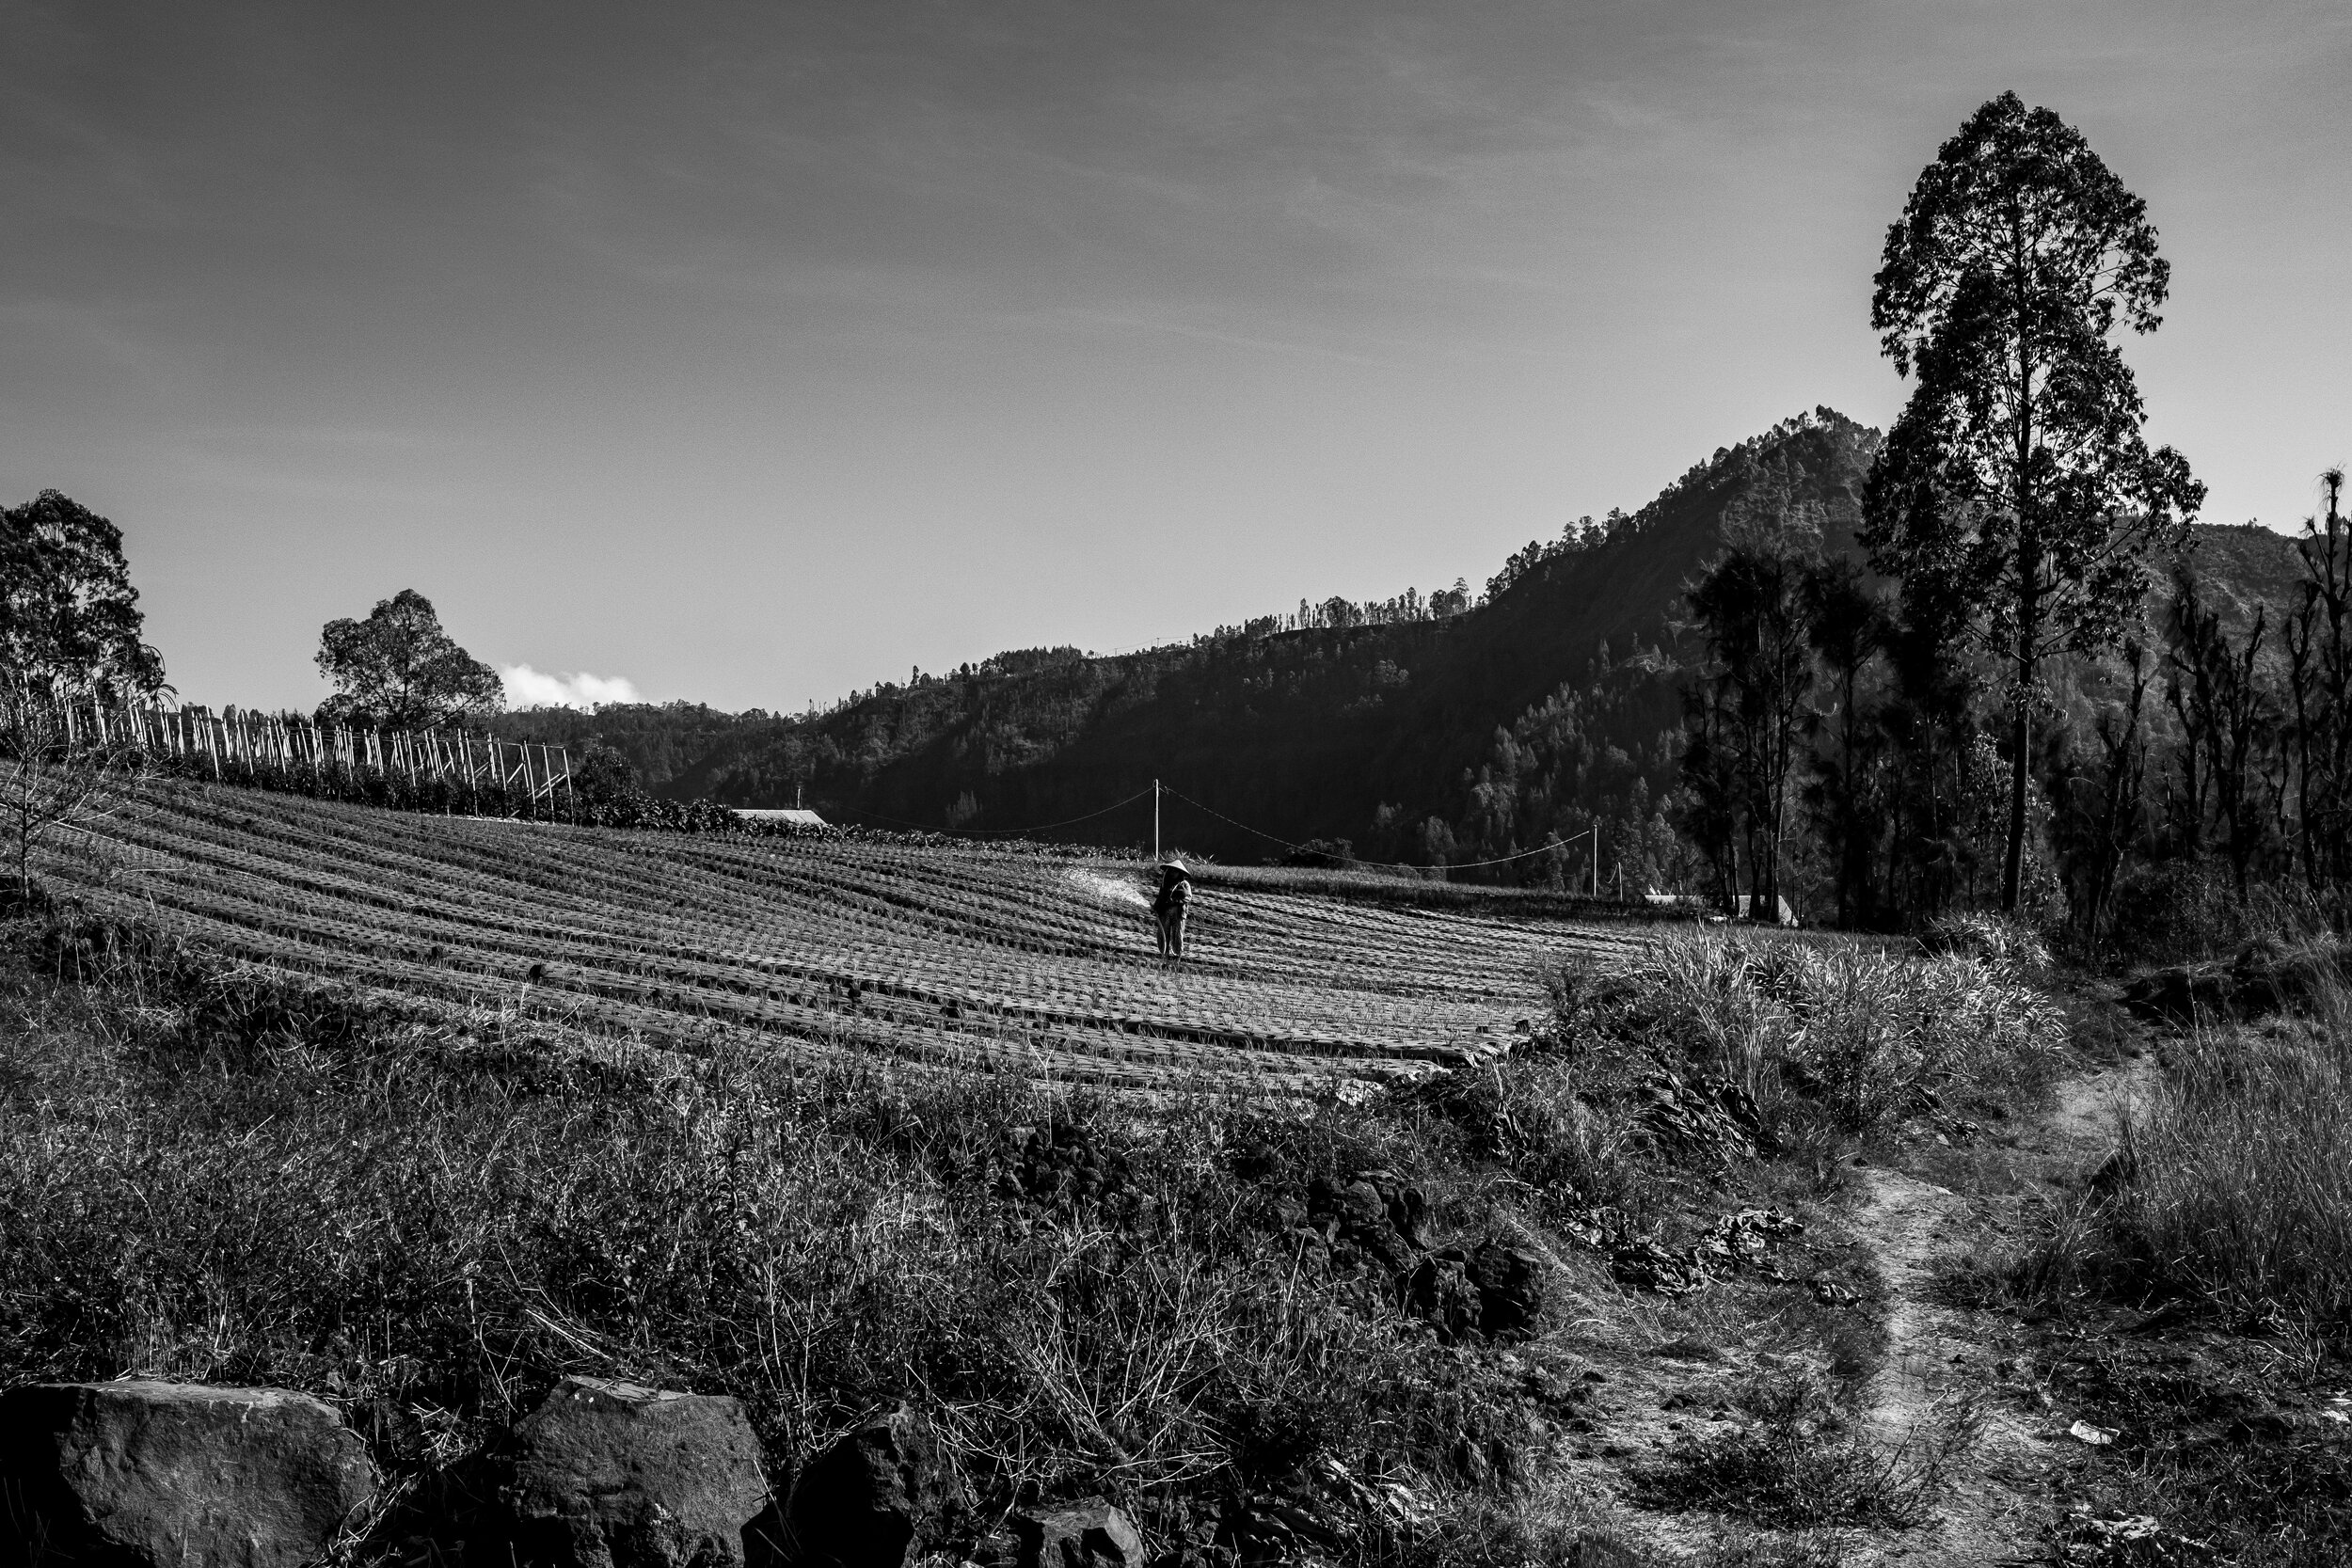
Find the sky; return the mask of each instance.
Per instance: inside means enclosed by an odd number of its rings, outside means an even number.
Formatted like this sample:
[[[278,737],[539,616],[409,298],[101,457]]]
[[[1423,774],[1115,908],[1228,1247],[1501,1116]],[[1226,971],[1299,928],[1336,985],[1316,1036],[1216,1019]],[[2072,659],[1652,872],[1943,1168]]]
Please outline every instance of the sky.
[[[1630,0],[1622,4],[801,0],[781,4],[0,4],[0,501],[58,488],[119,525],[153,641],[185,701],[309,708],[327,693],[311,662],[322,624],[413,587],[520,701],[680,699],[781,712],[1014,647],[1138,647],[1315,600],[1483,581],[1512,550],[1581,515],[1638,507],[1698,459],[1819,404],[1883,427],[1905,395],[1867,326],[1870,275],[1913,182],[1968,113],[2005,87],[2061,113],[2148,205],[2174,275],[2162,331],[2126,343],[2160,439],[2180,447],[2210,488],[2204,520],[2292,526],[2314,508],[2316,473],[2352,456],[2352,6],[2031,0]]]

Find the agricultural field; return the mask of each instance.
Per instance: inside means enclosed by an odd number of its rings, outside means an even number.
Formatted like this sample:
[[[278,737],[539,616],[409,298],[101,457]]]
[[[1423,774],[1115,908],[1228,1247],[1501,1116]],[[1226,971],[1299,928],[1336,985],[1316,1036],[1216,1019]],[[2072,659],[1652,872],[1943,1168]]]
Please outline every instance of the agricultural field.
[[[686,1043],[717,1024],[753,1032],[800,1058],[879,1053],[941,1064],[1015,1066],[1051,1079],[1124,1089],[1220,1088],[1311,1095],[1414,1075],[1500,1053],[1545,1010],[1541,968],[1555,956],[1606,957],[1642,940],[1638,927],[1413,905],[1392,907],[1236,880],[1203,889],[1181,968],[1156,958],[1147,909],[1147,869],[1133,861],[1049,859],[1001,848],[938,849],[821,839],[740,839],[419,815],[210,785],[173,784],[58,850],[49,873],[106,915],[143,920],[248,962],[340,978],[414,1009],[495,1007],[660,1043]]]

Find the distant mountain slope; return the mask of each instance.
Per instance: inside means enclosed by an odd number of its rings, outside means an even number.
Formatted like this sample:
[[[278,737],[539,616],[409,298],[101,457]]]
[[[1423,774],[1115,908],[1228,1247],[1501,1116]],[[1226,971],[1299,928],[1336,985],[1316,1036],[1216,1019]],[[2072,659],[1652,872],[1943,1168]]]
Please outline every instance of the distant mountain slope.
[[[1516,555],[1484,601],[1459,614],[1379,625],[1224,632],[1188,643],[1096,658],[1068,648],[1003,655],[972,671],[882,689],[831,712],[804,717],[731,716],[685,705],[510,715],[501,725],[510,736],[575,741],[594,736],[620,749],[651,790],[751,806],[805,802],[839,819],[998,832],[1053,823],[1056,837],[1130,845],[1151,834],[1148,803],[1089,816],[1159,780],[1222,817],[1177,800],[1164,806],[1168,840],[1226,858],[1259,860],[1280,847],[1237,822],[1286,841],[1346,837],[1367,857],[1459,862],[1568,837],[1597,813],[1613,843],[1663,831],[1657,811],[1673,778],[1680,658],[1674,621],[1684,587],[1739,521],[1817,531],[1827,552],[1854,552],[1863,489],[1879,434],[1823,408],[1713,455],[1641,509]],[[2266,596],[2292,570],[2292,545],[2267,531],[2215,529],[2201,556],[2208,571]]]

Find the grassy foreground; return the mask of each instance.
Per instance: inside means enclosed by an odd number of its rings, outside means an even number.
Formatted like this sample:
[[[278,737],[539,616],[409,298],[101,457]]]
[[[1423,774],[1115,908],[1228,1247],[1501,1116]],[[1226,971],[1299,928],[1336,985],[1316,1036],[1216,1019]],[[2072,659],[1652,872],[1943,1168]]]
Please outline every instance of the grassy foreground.
[[[1520,1053],[1350,1106],[1087,1098],[1009,1076],[785,1068],[722,1028],[685,1052],[558,1032],[507,1010],[430,1024],[151,938],[46,913],[8,927],[0,978],[0,1379],[148,1375],[304,1387],[346,1408],[395,1481],[390,1505],[346,1555],[382,1561],[418,1548],[436,1481],[572,1370],[740,1396],[782,1478],[828,1436],[876,1407],[910,1398],[931,1413],[961,1472],[967,1505],[936,1544],[953,1562],[1024,1502],[1105,1493],[1127,1504],[1168,1563],[1804,1563],[1838,1561],[1844,1540],[1932,1528],[1945,1480],[1935,1447],[1883,1452],[1857,1422],[1882,1348],[1870,1267],[1839,1243],[1846,1155],[1980,1108],[2026,1105],[2051,1072],[2057,1022],[1998,943],[1928,957],[1850,943],[1665,938],[1630,974],[1563,969],[1551,977],[1559,1016]],[[1541,1314],[1482,1332],[1412,1287],[1417,1260],[1446,1245],[1515,1247],[1540,1260]]]
[[[2026,1378],[2114,1434],[2107,1446],[2074,1456],[2058,1482],[2074,1505],[2054,1532],[2063,1560],[2104,1568],[2210,1563],[2259,1568],[2331,1568],[2352,1560],[2352,988],[2333,973],[2285,1013],[2253,1024],[2210,1019],[2161,1035],[2145,1092],[2121,1121],[2114,1155],[2010,1259],[1954,1269],[1957,1288],[2035,1326],[2038,1344]]]

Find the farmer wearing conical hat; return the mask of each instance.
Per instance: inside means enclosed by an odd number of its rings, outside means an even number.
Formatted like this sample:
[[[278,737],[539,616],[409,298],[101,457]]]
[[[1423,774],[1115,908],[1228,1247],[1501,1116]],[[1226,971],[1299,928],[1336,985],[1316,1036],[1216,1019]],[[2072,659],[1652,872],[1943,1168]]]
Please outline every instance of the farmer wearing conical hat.
[[[1157,927],[1160,955],[1165,958],[1182,961],[1185,915],[1191,895],[1191,886],[1188,869],[1180,859],[1172,858],[1160,866],[1161,882],[1152,909]]]

